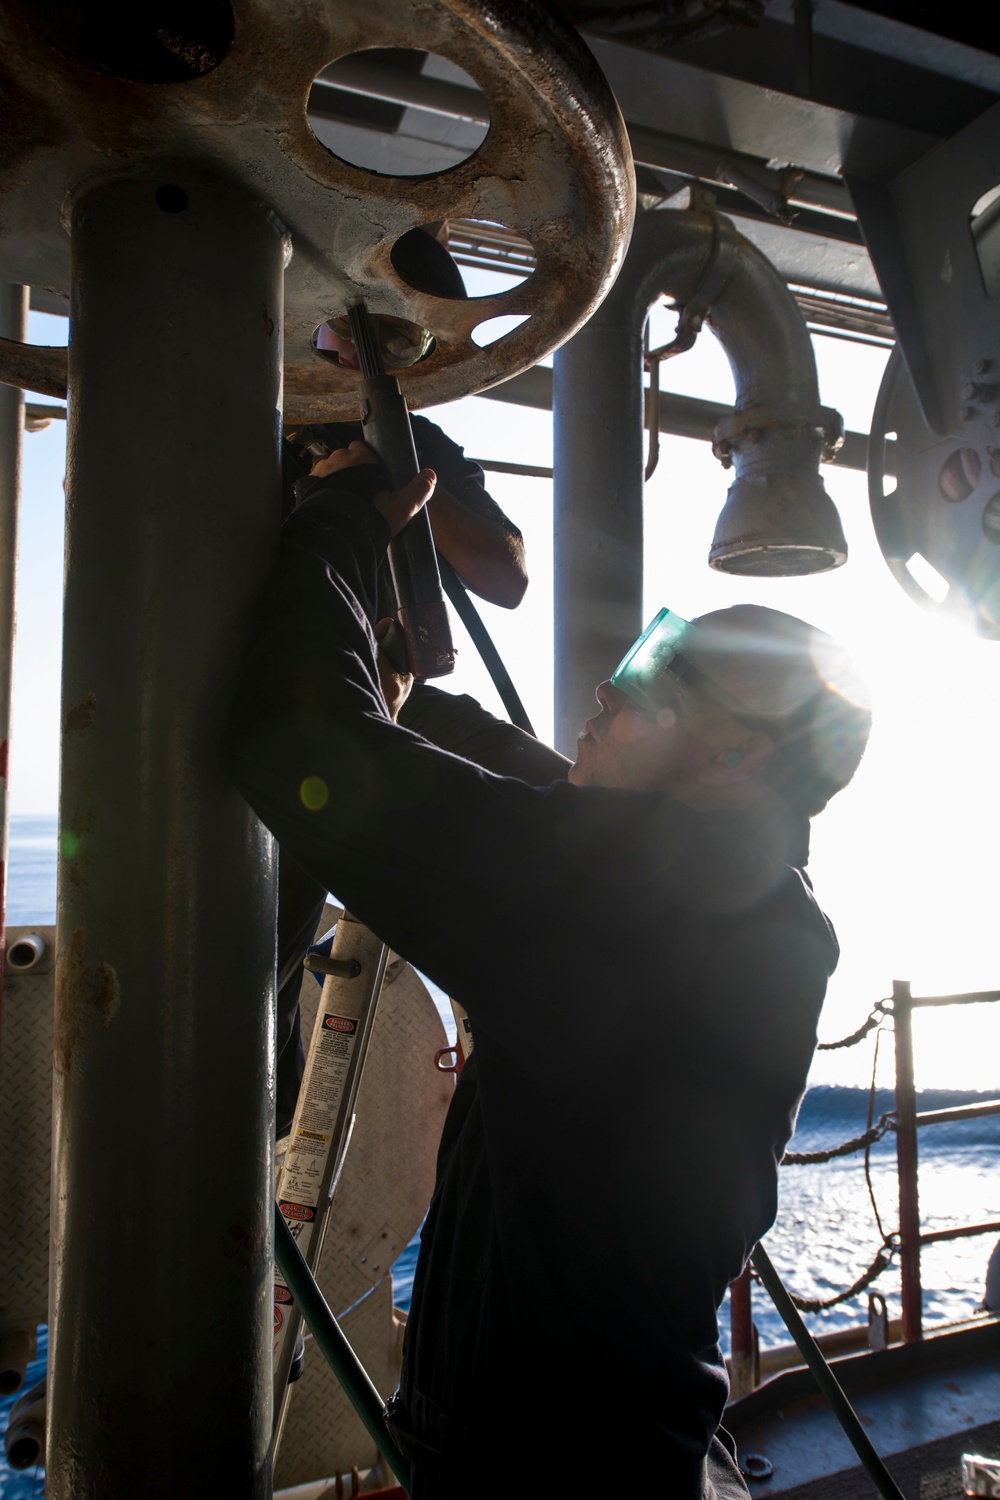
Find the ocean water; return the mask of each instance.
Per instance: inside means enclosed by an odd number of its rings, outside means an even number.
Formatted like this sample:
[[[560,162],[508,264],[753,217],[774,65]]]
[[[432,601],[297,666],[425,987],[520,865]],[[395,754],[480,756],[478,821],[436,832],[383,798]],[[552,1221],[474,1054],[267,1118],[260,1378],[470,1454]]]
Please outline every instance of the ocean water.
[[[10,823],[8,849],[7,893],[6,922],[12,926],[34,923],[51,926],[56,920],[56,849],[57,821],[54,816],[13,816]]]
[[[779,1219],[765,1242],[772,1259],[790,1291],[809,1298],[825,1298],[853,1283],[872,1260],[881,1242],[867,1188],[862,1153],[820,1165],[785,1167],[781,1174]],[[1000,1220],[1000,1115],[919,1131],[921,1224],[924,1231]],[[9,833],[8,924],[50,923],[55,921],[56,819],[15,816]],[[995,1240],[989,1235],[926,1247],[922,1256],[925,1326],[973,1316],[982,1298],[986,1265]],[[821,1151],[862,1133],[867,1120],[868,1090],[863,1087],[816,1087],[805,1097],[791,1149],[801,1152]],[[891,1132],[872,1149],[870,1175],[875,1202],[887,1233],[895,1229],[898,1221],[895,1139]],[[10,1472],[0,1450],[0,1500],[32,1500],[43,1492],[41,1471]],[[864,1294],[850,1302],[806,1319],[814,1334],[832,1331],[865,1321],[868,1300]],[[787,1333],[763,1289],[754,1288],[754,1316],[763,1348],[789,1342]],[[995,1095],[927,1089],[918,1096],[918,1109],[925,1111],[1000,1096],[1000,1088]],[[393,1269],[396,1305],[409,1307],[417,1245],[414,1240]],[[890,1317],[900,1316],[899,1270],[893,1265],[873,1286],[885,1297]],[[40,1334],[38,1359],[28,1375],[34,1381],[44,1373],[45,1329]],[[881,1090],[876,1097],[875,1118],[892,1107],[892,1094]],[[0,1431],[5,1431],[11,1400],[0,1402]],[[722,1309],[722,1344],[728,1348],[728,1312]]]

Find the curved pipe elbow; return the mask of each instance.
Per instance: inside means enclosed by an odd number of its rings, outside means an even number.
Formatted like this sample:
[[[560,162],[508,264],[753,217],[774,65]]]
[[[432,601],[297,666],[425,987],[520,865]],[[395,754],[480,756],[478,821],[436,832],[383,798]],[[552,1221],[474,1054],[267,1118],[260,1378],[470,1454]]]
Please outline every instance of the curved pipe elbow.
[[[795,301],[774,265],[725,217],[700,211],[663,209],[647,212],[637,220],[627,258],[614,288],[587,327],[619,335],[626,327],[636,351],[641,347],[642,325],[651,306],[661,297],[669,297],[681,307],[697,305],[726,352],[734,377],[737,411],[749,406],[819,406],[818,380],[810,337]]]
[[[640,362],[642,328],[651,305],[662,296],[668,296],[691,317],[708,323],[726,352],[736,388],[734,411],[717,426],[713,450],[725,467],[734,467],[735,479],[710,552],[711,565],[723,570],[767,575],[822,571],[846,561],[847,548],[839,518],[819,475],[820,458],[831,455],[842,439],[843,425],[838,413],[821,406],[813,346],[799,308],[776,268],[727,218],[703,211],[661,210],[649,212],[638,221],[623,271],[611,295],[589,324],[593,332],[628,338],[630,361]]]

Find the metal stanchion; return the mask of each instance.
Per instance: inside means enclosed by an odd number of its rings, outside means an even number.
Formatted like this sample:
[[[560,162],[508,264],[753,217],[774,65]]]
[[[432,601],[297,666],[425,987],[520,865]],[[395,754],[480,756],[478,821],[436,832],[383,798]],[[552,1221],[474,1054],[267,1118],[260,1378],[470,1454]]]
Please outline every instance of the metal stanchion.
[[[600,327],[592,320],[555,354],[553,373],[554,692],[555,696],[555,748],[574,758],[577,736],[586,718],[595,712],[594,687],[613,667],[642,628],[643,504],[642,401],[642,317],[629,298],[612,294],[601,311]]]
[[[73,205],[70,379],[55,1088],[53,1310],[46,1494],[53,1500],[172,1500],[193,1490],[263,1500],[270,1495],[275,867],[272,841],[226,778],[218,750],[252,608],[277,546],[280,503],[278,441],[282,338],[282,276],[288,244],[274,215],[249,193],[177,161],[94,186]]]
[[[729,1288],[731,1331],[731,1399],[738,1399],[753,1390],[757,1383],[757,1363],[752,1308],[752,1290],[749,1264],[737,1279],[731,1283]]]
[[[918,1151],[912,1041],[912,1009],[910,984],[904,981],[893,981],[893,1014],[896,1072],[895,1096],[896,1138],[899,1201],[902,1330],[904,1342],[919,1341],[922,1337],[922,1301],[920,1271],[920,1233],[918,1183]]]

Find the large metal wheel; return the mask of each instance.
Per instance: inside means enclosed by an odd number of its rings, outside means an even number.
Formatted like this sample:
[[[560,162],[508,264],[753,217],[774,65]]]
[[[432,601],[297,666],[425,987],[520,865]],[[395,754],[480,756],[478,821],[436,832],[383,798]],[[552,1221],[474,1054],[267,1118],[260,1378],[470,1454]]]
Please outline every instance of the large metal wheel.
[[[892,574],[916,603],[943,616],[970,624],[984,637],[1000,640],[1000,433],[991,423],[997,408],[989,401],[979,400],[964,409],[965,431],[943,436],[930,428],[923,417],[912,382],[898,348],[890,356],[873,413],[868,468],[870,507],[877,539]],[[891,437],[895,485],[887,475],[887,444]],[[941,584],[921,564],[920,559],[931,565]],[[989,395],[986,381],[975,389]]]
[[[371,310],[405,317],[433,331],[432,355],[399,378],[411,407],[449,400],[512,376],[551,352],[583,323],[611,285],[627,246],[635,204],[631,160],[623,124],[611,91],[576,33],[535,0],[450,0],[405,4],[392,0],[253,0],[204,7],[203,36],[172,39],[173,67],[150,60],[150,41],[163,9],[122,41],[116,21],[105,37],[53,0],[9,0],[0,14],[3,160],[0,164],[0,279],[69,290],[69,247],[63,223],[64,204],[98,182],[141,164],[161,163],[166,188],[183,162],[226,176],[261,198],[289,230],[293,250],[285,285],[285,416],[291,422],[356,417],[356,374],[332,364],[312,347],[314,330],[360,292]],[[491,123],[483,144],[462,164],[426,177],[386,176],[350,165],[319,143],[305,111],[312,82],[326,66],[353,52],[385,47],[429,49],[470,73],[487,97]],[[392,246],[405,231],[452,217],[499,221],[524,236],[536,250],[537,268],[521,286],[497,296],[458,302],[428,295],[404,283],[392,265]],[[51,361],[7,347],[9,381],[51,391],[60,383]],[[470,337],[478,324],[502,314],[526,315],[528,321],[485,349]],[[192,6],[177,12],[190,25]]]

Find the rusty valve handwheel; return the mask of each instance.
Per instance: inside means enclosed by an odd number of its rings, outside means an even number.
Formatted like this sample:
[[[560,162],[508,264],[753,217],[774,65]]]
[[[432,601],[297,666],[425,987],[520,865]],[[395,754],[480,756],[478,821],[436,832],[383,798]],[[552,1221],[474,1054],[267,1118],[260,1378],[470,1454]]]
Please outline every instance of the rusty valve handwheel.
[[[413,408],[473,393],[530,366],[565,340],[600,302],[617,272],[629,238],[635,203],[631,158],[621,117],[607,83],[576,33],[536,0],[284,0],[238,0],[218,37],[178,51],[198,76],[154,78],[120,46],[101,52],[70,8],[49,0],[7,0],[0,13],[0,140],[0,276],[65,292],[70,280],[64,205],[104,179],[151,170],[184,194],[189,175],[207,172],[245,185],[289,230],[293,256],[286,274],[285,415],[292,422],[356,417],[358,373],[341,369],[313,349],[313,331],[360,293],[371,311],[393,314],[429,328],[436,342],[430,356],[399,378]],[[429,177],[386,176],[350,165],[320,144],[306,118],[312,80],[336,59],[371,47],[428,49],[462,67],[483,89],[491,112],[487,137],[468,160]],[[392,245],[407,230],[450,218],[499,221],[531,241],[538,266],[522,285],[499,295],[462,301],[427,295],[405,284],[391,264]],[[1,378],[55,394],[59,386],[60,355],[8,344],[0,347]],[[470,336],[477,325],[501,314],[527,315],[527,320],[496,343],[480,350]]]

